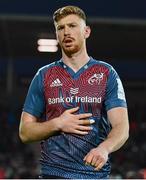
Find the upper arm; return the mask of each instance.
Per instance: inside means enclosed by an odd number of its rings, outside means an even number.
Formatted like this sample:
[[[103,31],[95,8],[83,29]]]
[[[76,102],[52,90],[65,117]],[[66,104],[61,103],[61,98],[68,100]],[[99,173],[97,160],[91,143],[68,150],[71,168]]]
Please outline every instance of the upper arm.
[[[115,70],[113,69],[115,68],[111,68],[110,71],[108,79],[107,87],[106,91],[105,106],[105,107],[107,111],[107,115],[110,122],[112,126],[113,127],[118,125],[127,129],[127,130],[129,129],[128,116],[127,106],[124,89],[121,81],[119,76]]]
[[[121,81],[119,76],[116,71],[115,71],[113,67],[111,67],[111,70],[110,68],[107,84],[105,98],[104,104],[105,104],[106,111],[107,111],[113,108],[118,107],[127,107],[127,105],[125,95],[124,89]]]
[[[39,70],[33,79],[30,85],[25,101],[23,109],[24,112],[28,112],[27,113],[39,118],[44,114],[45,106],[45,101],[43,87],[43,79],[42,75],[40,71]]]
[[[124,128],[128,130],[129,128],[128,115],[127,108],[121,107],[116,107],[118,108],[113,108],[111,109],[107,112],[108,118],[110,122],[112,127],[118,126],[118,125],[122,128]]]
[[[21,115],[21,122],[37,122],[38,120],[38,118],[28,113],[23,111]]]
[[[21,113],[21,118],[19,128],[19,134],[22,140],[23,138],[24,140],[25,135],[29,133],[27,132],[30,131],[30,126],[34,126],[34,123],[38,121],[42,116],[44,114],[45,104],[43,89],[43,81],[40,73],[38,70],[38,72],[33,79],[30,85],[25,101],[22,114]]]
[[[28,113],[23,111],[21,115],[20,124],[19,129],[19,133],[22,134],[23,132],[24,131],[25,131],[26,126],[30,123],[37,122],[38,120],[38,118]]]

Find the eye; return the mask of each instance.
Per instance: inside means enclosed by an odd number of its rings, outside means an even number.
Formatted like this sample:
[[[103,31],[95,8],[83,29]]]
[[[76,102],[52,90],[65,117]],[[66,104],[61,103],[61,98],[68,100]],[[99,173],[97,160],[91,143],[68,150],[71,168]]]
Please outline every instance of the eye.
[[[61,30],[65,27],[63,26],[59,26],[58,25],[57,30]]]
[[[69,27],[73,28],[77,26],[76,24],[70,24]]]

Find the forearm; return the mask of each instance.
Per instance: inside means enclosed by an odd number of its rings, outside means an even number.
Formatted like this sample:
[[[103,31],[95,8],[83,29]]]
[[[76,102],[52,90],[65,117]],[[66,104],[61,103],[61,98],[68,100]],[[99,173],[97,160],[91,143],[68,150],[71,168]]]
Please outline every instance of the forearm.
[[[23,142],[26,143],[38,141],[45,139],[53,135],[57,132],[59,131],[59,129],[57,125],[57,121],[59,120],[58,118],[54,118],[54,119],[44,122],[37,122],[29,121],[31,122],[26,121],[22,121],[20,125],[19,132],[20,137]]]
[[[109,154],[121,148],[124,143],[125,143],[129,136],[128,129],[125,128],[125,129],[118,125],[114,127],[113,127],[111,131],[107,137],[108,138],[99,145],[100,147],[104,147],[108,152]]]
[[[74,113],[78,111],[79,107],[75,107],[64,111],[60,116],[44,122],[39,122],[39,119],[36,117],[26,112],[22,112],[21,120],[20,122],[19,135],[22,141],[26,143],[31,142],[38,141],[46,139],[51,136],[52,136],[58,132],[72,133],[80,135],[86,135],[92,129],[90,125],[94,123],[94,121],[88,120],[86,119],[89,118],[93,115],[91,113],[75,114]]]
[[[115,125],[112,129],[108,136],[106,140],[102,142],[99,146],[90,150],[84,158],[85,163],[92,165],[94,168],[95,166],[95,170],[99,170],[104,166],[108,159],[108,155],[113,152],[117,150],[124,144],[128,137],[128,128],[123,129],[122,127],[121,129],[121,125]]]

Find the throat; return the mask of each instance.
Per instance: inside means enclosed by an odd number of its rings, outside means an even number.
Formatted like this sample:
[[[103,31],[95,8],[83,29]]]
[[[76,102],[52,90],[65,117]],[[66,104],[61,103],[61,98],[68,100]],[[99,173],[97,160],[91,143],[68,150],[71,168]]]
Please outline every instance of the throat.
[[[78,66],[80,65],[71,65],[70,67],[75,73],[79,71],[83,66],[83,65]]]
[[[74,59],[66,60],[68,61],[63,60],[64,64],[65,64],[70,68],[76,73],[77,72],[89,62],[90,58],[91,57],[88,57],[85,59],[80,60],[82,59]]]

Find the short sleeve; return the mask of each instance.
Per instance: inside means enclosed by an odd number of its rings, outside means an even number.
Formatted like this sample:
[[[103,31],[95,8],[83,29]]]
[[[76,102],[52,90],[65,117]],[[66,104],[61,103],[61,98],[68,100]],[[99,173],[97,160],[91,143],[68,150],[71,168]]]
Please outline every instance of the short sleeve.
[[[127,105],[125,95],[124,89],[121,81],[119,76],[113,67],[111,67],[109,73],[108,81],[107,84],[105,100],[105,104],[106,110],[107,110],[117,107],[127,107]]]
[[[41,71],[38,71],[34,77],[30,85],[25,101],[23,109],[23,111],[31,114],[37,117],[41,117],[44,113],[45,107],[45,100],[43,90],[43,79]]]

